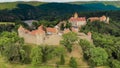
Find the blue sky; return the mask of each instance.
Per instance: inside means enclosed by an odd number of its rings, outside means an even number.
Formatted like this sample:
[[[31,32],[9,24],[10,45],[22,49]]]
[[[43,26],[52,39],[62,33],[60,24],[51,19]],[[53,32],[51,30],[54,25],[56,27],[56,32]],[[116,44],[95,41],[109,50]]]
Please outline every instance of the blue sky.
[[[8,2],[21,1],[36,1],[49,2],[64,2],[77,1],[118,1],[116,0],[0,0],[0,2]],[[120,0],[117,0],[119,1],[120,1]]]

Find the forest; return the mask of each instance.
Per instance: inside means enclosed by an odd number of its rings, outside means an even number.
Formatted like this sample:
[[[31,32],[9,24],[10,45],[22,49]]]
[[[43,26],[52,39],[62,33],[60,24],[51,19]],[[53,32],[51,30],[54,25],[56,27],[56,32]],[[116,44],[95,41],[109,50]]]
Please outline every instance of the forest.
[[[23,20],[29,20],[33,19],[38,20],[47,20],[51,21],[56,20],[60,21],[62,20],[66,20],[70,17],[71,17],[73,13],[78,12],[80,16],[84,16],[88,17],[93,16],[97,16],[106,15],[114,18],[115,19],[120,17],[119,14],[119,12],[120,8],[112,5],[108,5],[106,6],[105,4],[101,3],[82,4],[78,5],[74,4],[62,3],[49,3],[41,4],[37,6],[35,6],[28,4],[23,3],[19,3],[15,6],[18,8],[14,8],[10,10],[8,9],[6,9],[0,10],[0,21],[8,21]],[[99,13],[98,15],[96,14]]]

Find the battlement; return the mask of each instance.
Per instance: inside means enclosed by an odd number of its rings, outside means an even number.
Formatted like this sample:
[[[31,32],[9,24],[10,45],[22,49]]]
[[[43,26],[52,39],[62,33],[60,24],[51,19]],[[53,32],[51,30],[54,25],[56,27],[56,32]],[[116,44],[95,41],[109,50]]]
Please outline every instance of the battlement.
[[[26,43],[32,43],[33,44],[41,45],[41,44],[51,44],[51,45],[59,45],[59,43],[58,43],[60,40],[61,38],[60,35],[58,35],[58,30],[56,28],[51,28],[51,27],[46,28],[46,31],[44,30],[42,25],[38,27],[38,29],[30,31],[22,27],[22,26],[21,26],[18,28],[18,33],[20,37],[23,37],[24,38],[24,40]],[[55,40],[57,43],[55,43]],[[56,36],[54,37],[54,36]],[[51,40],[53,40],[51,41]],[[54,38],[55,38],[55,39]],[[49,42],[49,43],[48,43]]]

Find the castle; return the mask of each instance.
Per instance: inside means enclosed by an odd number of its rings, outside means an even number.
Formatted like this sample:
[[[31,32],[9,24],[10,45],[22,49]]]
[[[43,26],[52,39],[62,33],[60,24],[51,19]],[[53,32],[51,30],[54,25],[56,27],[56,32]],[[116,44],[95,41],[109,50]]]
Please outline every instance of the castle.
[[[80,26],[86,25],[86,18],[84,17],[79,17],[77,13],[75,13],[73,18],[72,16],[69,20],[69,23],[71,23],[73,27],[82,27]]]
[[[69,23],[73,24],[72,25],[72,27],[79,27],[83,26],[87,24],[87,21],[91,22],[98,21],[103,22],[109,24],[109,17],[108,17],[104,15],[100,17],[91,17],[86,20],[86,18],[84,17],[79,17],[77,13],[75,13],[74,16],[69,19]]]
[[[61,32],[60,33],[58,29],[54,27],[55,28],[48,27],[45,29],[44,30],[42,25],[38,27],[38,29],[30,31],[26,29],[21,26],[18,28],[18,33],[20,37],[24,38],[24,42],[27,43],[40,45],[44,44],[43,45],[47,44],[48,45],[59,45],[61,40],[62,40],[62,34],[64,34],[68,33],[72,31],[72,32],[76,32],[77,33],[79,38],[84,39],[85,39],[91,42],[91,35],[92,35],[90,31],[86,36],[86,34],[77,32],[74,28],[71,28],[71,30],[69,29],[65,29]]]
[[[69,19],[69,23],[73,24],[72,25],[72,27],[70,28],[65,28],[64,30],[60,30],[60,27],[61,23],[57,24],[56,26],[52,28],[53,27],[48,27],[44,28],[43,25],[39,26],[38,29],[30,31],[26,29],[21,26],[18,28],[18,32],[19,36],[24,38],[25,43],[37,44],[38,45],[44,44],[51,45],[59,45],[61,40],[62,40],[62,34],[65,34],[71,32],[71,31],[77,33],[77,36],[81,39],[85,39],[91,42],[92,42],[92,37],[91,39],[92,33],[90,32],[88,32],[87,35],[84,33],[80,33],[79,31],[79,27],[86,25],[86,18],[84,17],[78,17],[78,14],[76,13],[75,12],[74,17],[72,17]],[[96,21],[102,21],[106,23],[109,23],[109,17],[103,16],[101,17],[91,17],[87,19],[91,22]],[[65,23],[64,21],[63,23]]]

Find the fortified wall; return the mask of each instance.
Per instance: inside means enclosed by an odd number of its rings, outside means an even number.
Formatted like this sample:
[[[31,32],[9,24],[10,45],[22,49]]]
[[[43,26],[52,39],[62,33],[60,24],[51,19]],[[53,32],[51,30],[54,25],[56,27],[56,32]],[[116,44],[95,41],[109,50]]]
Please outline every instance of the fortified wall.
[[[81,33],[79,31],[79,27],[81,26],[85,26],[86,24],[86,18],[84,17],[78,17],[78,14],[76,13],[75,13],[73,18],[72,16],[69,20],[69,23],[73,24],[71,26],[71,28],[64,28],[64,30],[60,30],[60,29],[62,22],[57,25],[53,28],[49,27],[45,28],[43,28],[43,25],[39,26],[38,29],[30,31],[26,29],[21,26],[18,28],[18,32],[19,36],[24,38],[25,43],[27,43],[40,45],[44,44],[43,45],[47,44],[48,45],[60,45],[60,41],[62,40],[62,34],[63,34],[67,33],[71,31],[77,33],[77,36],[81,39],[85,39],[91,42],[92,42],[92,37],[91,39],[92,33],[90,32],[87,33],[89,34]],[[106,21],[108,24],[109,19],[106,18],[108,17],[103,16],[99,18],[93,17],[92,17],[88,19],[92,22],[93,21],[99,20],[102,21]],[[66,24],[66,22],[63,22],[63,24]]]
[[[20,26],[18,30],[18,32],[19,36],[24,38],[25,43],[35,44],[40,45],[44,44],[51,45],[59,45],[59,41],[61,40],[61,36],[57,34],[59,33],[57,31],[56,28],[52,28],[47,30],[47,34],[42,28],[42,26],[41,26],[36,30],[30,31],[26,29],[21,26]],[[48,35],[48,33],[49,33],[49,34]]]

